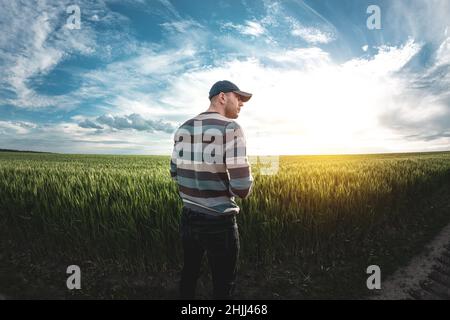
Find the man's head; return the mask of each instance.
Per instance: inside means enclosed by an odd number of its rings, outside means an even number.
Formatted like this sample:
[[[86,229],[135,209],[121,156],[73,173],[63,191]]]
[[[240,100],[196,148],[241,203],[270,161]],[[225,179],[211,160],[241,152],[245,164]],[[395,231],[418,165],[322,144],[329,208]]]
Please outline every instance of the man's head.
[[[248,101],[252,96],[252,94],[245,92],[241,91],[236,85],[229,81],[223,80],[215,83],[211,88],[209,94],[209,98],[213,106],[223,112],[224,115],[228,118],[235,119],[238,117],[240,110],[244,103]]]

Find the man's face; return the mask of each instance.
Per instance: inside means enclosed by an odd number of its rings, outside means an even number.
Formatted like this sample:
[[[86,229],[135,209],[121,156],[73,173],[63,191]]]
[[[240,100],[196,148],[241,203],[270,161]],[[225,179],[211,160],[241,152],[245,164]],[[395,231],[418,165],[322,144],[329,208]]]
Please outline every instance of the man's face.
[[[228,118],[234,119],[238,118],[240,110],[244,104],[239,95],[233,92],[230,92],[225,94],[225,116]]]

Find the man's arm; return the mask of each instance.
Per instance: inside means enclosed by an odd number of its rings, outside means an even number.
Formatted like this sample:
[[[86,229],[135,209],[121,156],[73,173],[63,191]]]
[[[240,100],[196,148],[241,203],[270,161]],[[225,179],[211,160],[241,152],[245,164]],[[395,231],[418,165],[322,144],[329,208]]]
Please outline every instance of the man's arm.
[[[178,155],[176,149],[176,145],[177,143],[175,139],[174,140],[174,146],[171,158],[170,165],[170,172],[171,178],[175,181],[177,181],[177,164],[176,166],[177,161],[177,157]]]
[[[253,178],[251,172],[251,168],[246,153],[246,142],[245,137],[241,128],[236,122],[233,122],[226,127],[226,137],[225,158],[227,170],[229,174],[230,185],[229,190],[232,195],[242,198],[248,197],[251,192],[253,182]]]

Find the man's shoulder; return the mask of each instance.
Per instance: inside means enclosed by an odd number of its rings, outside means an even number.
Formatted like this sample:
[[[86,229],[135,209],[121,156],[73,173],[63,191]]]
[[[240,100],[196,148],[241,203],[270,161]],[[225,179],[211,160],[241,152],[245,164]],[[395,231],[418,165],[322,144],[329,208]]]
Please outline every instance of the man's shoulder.
[[[237,121],[233,120],[231,120],[229,124],[225,127],[228,129],[238,130],[242,130],[242,128]]]
[[[234,126],[235,121],[231,119],[225,117],[218,113],[212,112],[206,112],[198,114],[194,117],[189,119],[183,123],[180,127],[180,128],[187,127],[192,127],[196,125],[196,124],[207,125],[213,125],[225,127],[232,126]]]

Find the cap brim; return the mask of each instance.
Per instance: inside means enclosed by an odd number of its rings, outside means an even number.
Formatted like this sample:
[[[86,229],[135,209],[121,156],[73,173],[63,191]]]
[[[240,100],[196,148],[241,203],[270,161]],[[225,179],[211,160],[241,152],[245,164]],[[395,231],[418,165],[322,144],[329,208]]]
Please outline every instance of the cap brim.
[[[234,91],[233,92],[239,95],[240,97],[241,95],[241,99],[244,103],[245,102],[249,101],[252,96],[252,94],[250,93],[245,92],[238,90]]]

